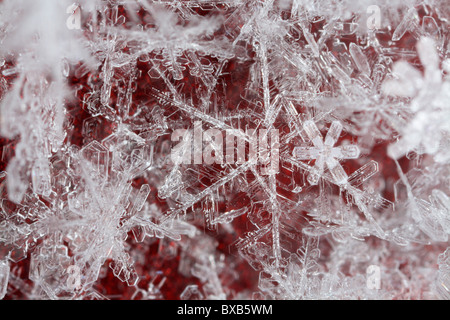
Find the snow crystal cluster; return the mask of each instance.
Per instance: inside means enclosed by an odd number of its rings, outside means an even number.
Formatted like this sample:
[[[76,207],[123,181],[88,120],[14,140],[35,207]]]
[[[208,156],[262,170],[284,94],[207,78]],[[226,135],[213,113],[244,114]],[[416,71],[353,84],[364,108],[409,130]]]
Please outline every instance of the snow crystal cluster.
[[[77,0],[0,0],[0,298],[11,299],[450,299],[450,6],[448,1],[388,0]]]

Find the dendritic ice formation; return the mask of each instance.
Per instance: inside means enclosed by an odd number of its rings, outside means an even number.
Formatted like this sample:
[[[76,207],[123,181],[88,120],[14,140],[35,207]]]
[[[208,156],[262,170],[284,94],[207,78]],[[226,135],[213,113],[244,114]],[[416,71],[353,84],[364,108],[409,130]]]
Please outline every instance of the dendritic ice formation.
[[[0,0],[0,299],[450,299],[450,6],[448,1],[384,0],[172,0]]]

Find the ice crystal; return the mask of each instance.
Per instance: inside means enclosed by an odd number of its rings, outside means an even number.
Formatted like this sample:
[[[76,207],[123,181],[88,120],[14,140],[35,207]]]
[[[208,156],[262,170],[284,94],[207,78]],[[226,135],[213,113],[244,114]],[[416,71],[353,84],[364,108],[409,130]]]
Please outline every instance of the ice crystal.
[[[169,1],[137,0],[117,1],[109,0],[0,0],[0,299],[418,299],[433,298],[450,299],[449,235],[450,231],[450,84],[449,5],[444,1],[409,1],[197,0]]]
[[[335,121],[332,123],[324,141],[317,127],[311,120],[304,122],[304,130],[314,145],[314,147],[298,147],[294,148],[294,154],[297,159],[302,160],[310,160],[315,159],[314,171],[309,175],[308,180],[311,184],[317,184],[319,176],[324,173],[324,164],[326,164],[334,180],[338,184],[343,184],[347,182],[347,176],[338,161],[338,159],[354,159],[359,157],[360,152],[357,146],[353,145],[350,145],[342,147],[333,147],[340,135],[343,127],[339,122]]]

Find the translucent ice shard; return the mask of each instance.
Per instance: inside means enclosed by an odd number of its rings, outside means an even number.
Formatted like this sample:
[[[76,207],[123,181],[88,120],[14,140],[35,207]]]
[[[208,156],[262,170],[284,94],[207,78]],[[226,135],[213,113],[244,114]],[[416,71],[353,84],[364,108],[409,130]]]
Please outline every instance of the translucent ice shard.
[[[295,150],[295,157],[300,160],[307,160],[316,159],[318,158],[320,154],[320,150],[314,147],[296,147]]]
[[[333,121],[329,129],[325,138],[325,145],[329,147],[331,147],[335,145],[338,139],[341,134],[343,127],[341,123],[337,121]]]
[[[331,174],[334,180],[338,185],[342,185],[346,183],[347,183],[348,176],[342,167],[339,163],[335,158],[329,158],[325,161]]]
[[[445,241],[450,233],[450,198],[442,191],[434,189],[428,201],[418,198],[416,201],[417,206],[416,217],[420,222],[420,228],[432,238],[441,239]]]
[[[48,196],[50,193],[51,189],[50,182],[51,184],[50,177],[50,171],[48,165],[48,163],[44,162],[38,162],[33,166],[32,173],[32,178],[33,190],[38,194],[42,194],[40,195]]]
[[[242,209],[231,210],[224,213],[220,216],[215,219],[214,222],[217,223],[229,223],[233,221],[234,219],[235,218],[244,214],[247,212],[247,208],[240,208]]]
[[[316,148],[320,148],[322,146],[323,142],[323,138],[315,123],[313,121],[309,120],[304,122],[304,126],[303,128],[311,141],[312,141]]]
[[[379,167],[377,162],[372,160],[368,163],[364,165],[349,176],[348,181],[353,186],[357,187],[367,180],[379,171],[378,167]]]
[[[7,261],[0,261],[0,299],[3,299],[5,296],[6,295],[9,278],[10,269],[9,264]]]
[[[436,290],[439,297],[444,300],[450,300],[450,250],[448,247],[446,251],[439,255],[438,260],[439,269],[437,277],[435,284]]]
[[[338,159],[355,159],[359,158],[360,154],[360,151],[358,146],[354,145],[344,145],[338,148],[333,148],[331,152],[332,156]]]
[[[366,56],[364,54],[359,46],[353,43],[352,42],[349,46],[349,51],[356,65],[360,72],[364,73],[365,75],[370,76],[371,72],[369,63]]]
[[[131,214],[129,215],[133,215],[137,213],[142,210],[142,208],[144,205],[150,192],[150,188],[148,184],[143,184],[145,185],[142,185],[137,196],[134,201],[134,203]]]
[[[180,297],[180,299],[185,300],[203,300],[204,298],[204,296],[200,290],[197,285],[188,285],[181,294]]]
[[[94,141],[81,149],[80,153],[87,162],[88,169],[87,169],[90,173],[103,179],[106,179],[108,175],[109,158],[109,154],[107,149],[103,145],[96,141]]]
[[[419,21],[419,16],[415,8],[410,8],[403,18],[402,20],[395,30],[393,34],[392,39],[393,41],[397,41],[401,39],[407,31],[413,31]]]
[[[437,292],[441,299],[445,300],[449,300],[450,298],[450,278],[449,271],[441,271],[436,282],[436,287]]]

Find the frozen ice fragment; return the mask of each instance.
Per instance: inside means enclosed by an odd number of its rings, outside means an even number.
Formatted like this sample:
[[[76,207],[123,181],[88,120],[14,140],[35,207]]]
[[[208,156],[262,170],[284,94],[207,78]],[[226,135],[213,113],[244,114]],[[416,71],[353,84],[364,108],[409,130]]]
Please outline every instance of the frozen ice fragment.
[[[325,140],[325,145],[330,147],[334,145],[337,141],[339,137],[341,134],[343,128],[342,124],[338,121],[333,121],[326,135]]]
[[[82,148],[80,152],[83,158],[87,160],[90,164],[88,170],[95,174],[105,178],[108,176],[109,157],[109,153],[106,147],[105,147],[97,141],[93,141],[86,146]]]
[[[352,58],[356,65],[359,71],[363,73],[368,76],[370,76],[371,72],[369,63],[366,56],[362,51],[360,46],[356,45],[355,43],[351,43],[349,47],[349,51],[352,57]]]
[[[204,300],[204,296],[200,290],[197,285],[188,285],[183,291],[180,296],[180,299],[183,300]]]
[[[321,147],[323,144],[323,138],[320,132],[314,122],[310,120],[308,120],[304,122],[304,127],[303,127],[306,133],[316,147]]]
[[[378,163],[375,161],[371,160],[371,161],[364,165],[349,176],[348,181],[350,184],[356,187],[360,186],[363,183],[371,177],[378,172]]]
[[[446,300],[450,300],[450,272],[443,272],[441,271],[437,278],[436,283],[436,287],[437,293],[441,299]]]
[[[32,169],[32,179],[33,191],[38,194],[46,196],[50,195],[51,189],[50,172],[48,164],[43,161],[37,161]]]
[[[146,201],[148,196],[150,193],[150,186],[147,184],[143,184],[141,187],[137,196],[134,200],[134,205],[132,211],[132,215],[133,215],[141,211]]]
[[[415,8],[410,8],[406,14],[404,16],[402,20],[395,30],[393,34],[392,39],[393,41],[397,41],[401,39],[407,31],[411,31],[418,22],[418,14]]]
[[[332,156],[339,159],[354,159],[359,158],[360,154],[360,151],[358,146],[354,145],[345,145],[332,149]]]
[[[327,159],[327,165],[335,182],[340,185],[346,184],[348,176],[347,175],[340,164],[333,158],[331,157]]]
[[[7,261],[3,260],[1,261],[0,262],[0,299],[3,299],[5,296],[7,292],[7,288],[8,286],[10,269],[9,264]]]
[[[294,150],[294,157],[300,160],[309,160],[316,159],[319,157],[320,153],[320,149],[313,147],[295,147]]]

